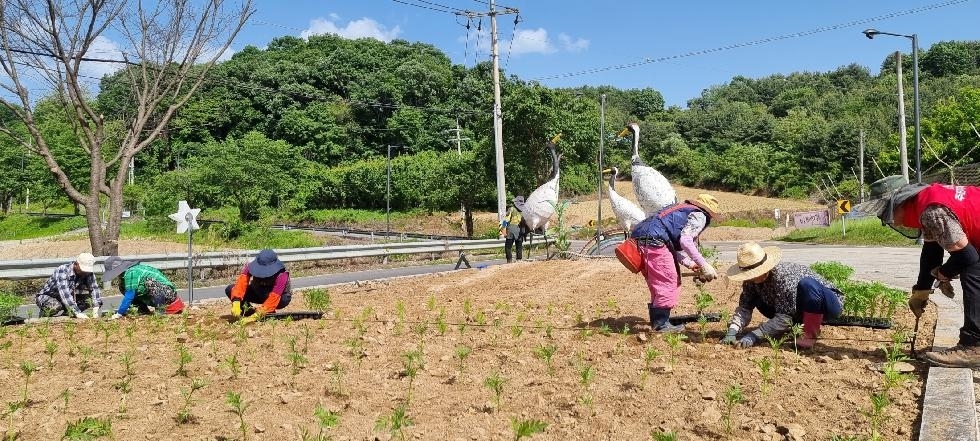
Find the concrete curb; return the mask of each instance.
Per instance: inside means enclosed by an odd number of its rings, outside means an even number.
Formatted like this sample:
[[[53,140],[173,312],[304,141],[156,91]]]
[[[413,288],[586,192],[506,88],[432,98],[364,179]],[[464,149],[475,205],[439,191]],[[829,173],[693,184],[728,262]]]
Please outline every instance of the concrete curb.
[[[978,441],[977,415],[972,370],[964,368],[929,367],[925,386],[919,434],[919,441]],[[958,294],[953,300],[939,294],[934,294],[929,298],[937,305],[938,313],[933,350],[939,350],[953,346],[958,342],[959,330],[963,323],[962,294]]]

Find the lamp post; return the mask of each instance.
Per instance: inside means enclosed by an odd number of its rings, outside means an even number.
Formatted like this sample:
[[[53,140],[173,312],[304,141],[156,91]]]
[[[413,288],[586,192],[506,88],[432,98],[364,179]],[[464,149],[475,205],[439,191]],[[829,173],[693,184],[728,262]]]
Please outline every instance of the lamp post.
[[[918,41],[917,34],[913,34],[909,35],[885,32],[874,29],[867,29],[862,32],[868,39],[872,39],[877,35],[885,35],[909,38],[912,43],[913,73],[913,88],[914,100],[913,102],[914,112],[915,148],[916,164],[916,175],[917,183],[922,183],[921,168],[921,144],[920,121],[919,77],[918,54]]]

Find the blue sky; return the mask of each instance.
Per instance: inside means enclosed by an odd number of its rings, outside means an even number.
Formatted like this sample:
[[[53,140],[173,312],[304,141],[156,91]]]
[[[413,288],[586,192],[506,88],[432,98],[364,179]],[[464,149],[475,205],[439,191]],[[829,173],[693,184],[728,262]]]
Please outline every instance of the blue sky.
[[[668,105],[682,105],[708,87],[728,82],[735,75],[754,77],[797,71],[826,71],[855,62],[877,73],[882,59],[897,50],[911,53],[910,39],[882,36],[869,40],[860,32],[868,27],[899,34],[917,33],[922,50],[941,40],[980,40],[976,24],[980,16],[980,0],[939,0],[907,1],[862,0],[783,1],[759,0],[748,2],[716,1],[681,1],[499,0],[501,5],[519,9],[520,19],[515,34],[514,15],[502,15],[499,20],[501,66],[506,73],[554,87],[609,85],[621,88],[651,87],[662,92]],[[445,52],[454,62],[470,66],[489,57],[489,19],[483,19],[481,33],[476,30],[479,20],[474,20],[468,33],[465,20],[446,10],[488,11],[488,2],[473,0],[297,0],[256,0],[256,14],[233,45],[234,50],[249,45],[263,47],[275,36],[333,32],[349,38],[368,37],[389,41],[394,38],[430,43]],[[677,55],[684,57],[586,74],[577,73]],[[715,49],[832,27],[826,31],[722,50]],[[931,8],[902,15],[909,10]]]

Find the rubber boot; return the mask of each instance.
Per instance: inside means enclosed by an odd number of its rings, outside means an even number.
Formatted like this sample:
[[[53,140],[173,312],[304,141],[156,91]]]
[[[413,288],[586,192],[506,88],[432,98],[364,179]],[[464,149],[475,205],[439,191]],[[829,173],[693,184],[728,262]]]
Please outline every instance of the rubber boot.
[[[662,333],[673,332],[683,332],[685,329],[683,325],[673,325],[669,322],[670,308],[655,308],[652,303],[648,303],[648,309],[650,317],[650,325],[653,331]]]
[[[803,323],[803,337],[796,341],[798,349],[811,349],[815,343],[820,331],[821,324],[823,319],[823,314],[804,312],[802,317]]]

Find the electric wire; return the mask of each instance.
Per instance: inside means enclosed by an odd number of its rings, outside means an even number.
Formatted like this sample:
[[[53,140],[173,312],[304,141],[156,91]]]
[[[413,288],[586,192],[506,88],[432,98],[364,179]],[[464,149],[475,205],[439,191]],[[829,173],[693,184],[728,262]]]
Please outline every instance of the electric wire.
[[[933,4],[858,20],[815,28],[810,30],[791,33],[744,42],[730,44],[722,46],[683,53],[658,57],[649,57],[638,61],[610,66],[600,67],[534,78],[530,81],[538,81],[567,78],[604,72],[633,68],[645,65],[669,61],[765,44],[795,38],[813,35],[821,33],[902,16],[915,14],[966,2],[970,0],[952,0],[943,3]]]

